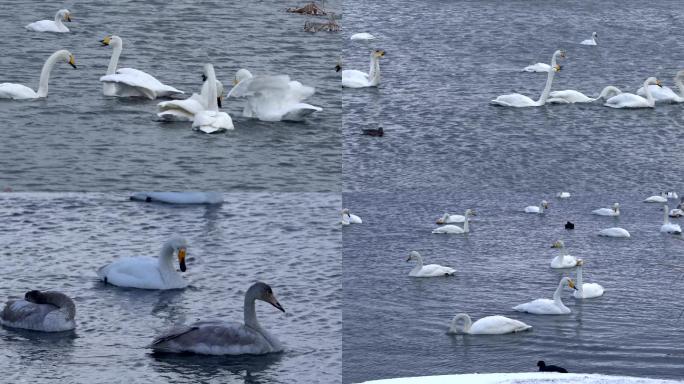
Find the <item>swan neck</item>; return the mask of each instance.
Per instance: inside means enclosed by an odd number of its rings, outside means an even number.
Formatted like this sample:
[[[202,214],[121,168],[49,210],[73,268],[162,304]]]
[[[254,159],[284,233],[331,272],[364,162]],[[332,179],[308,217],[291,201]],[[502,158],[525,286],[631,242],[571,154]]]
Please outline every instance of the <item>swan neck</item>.
[[[176,273],[173,263],[174,248],[169,244],[164,244],[160,253],[160,257],[159,258],[158,263],[161,273],[167,275],[171,273]]]
[[[472,325],[472,321],[469,315],[465,314],[457,314],[452,320],[450,328],[450,333],[459,333],[459,331],[462,333],[469,333]],[[459,327],[458,323],[462,318],[463,322],[463,326]]]
[[[63,294],[58,292],[41,292],[42,300],[46,303],[54,305],[58,307],[62,311],[66,313],[68,319],[73,320],[75,317],[76,310],[74,302],[70,298]]]
[[[112,44],[112,49],[113,49],[109,64],[107,70],[106,75],[111,75],[115,73],[118,63],[119,58],[122,51],[122,42],[118,42],[114,44]]]
[[[553,79],[555,74],[556,58],[556,54],[552,55],[551,68],[548,74],[546,83],[541,95],[537,103],[539,105],[545,104],[549,96]]]
[[[553,296],[554,302],[558,305],[563,305],[561,299],[562,290],[563,286],[564,280],[561,280],[559,283],[557,288]]]
[[[684,76],[678,76],[674,79],[678,89],[680,98],[681,97],[684,98],[684,80],[683,78]]]
[[[216,77],[214,69],[212,65],[208,65],[206,72],[207,72],[207,82],[208,87],[207,98],[207,109],[213,111],[217,111],[218,113],[217,92],[216,81]]]
[[[55,15],[54,20],[55,24],[56,24],[58,29],[60,30],[64,28],[65,26],[63,23],[61,11],[58,11]]]
[[[245,296],[244,303],[244,324],[249,327],[256,330],[261,331],[261,327],[257,319],[255,305],[255,299],[252,294],[248,291]]]
[[[423,262],[422,256],[418,255],[417,256],[413,256],[415,257],[417,261],[417,266],[415,267],[419,270],[422,269],[423,265],[424,265]]]
[[[646,80],[643,85],[644,90],[647,97],[646,97],[649,104],[651,105],[655,105],[655,101],[651,93],[649,86],[649,80]]]
[[[464,225],[463,229],[465,233],[469,232],[469,215],[466,213],[464,216]]]
[[[379,58],[377,57],[372,53],[371,52],[370,65],[369,76],[369,80],[371,85],[374,86],[378,85],[380,82],[380,77]]]
[[[40,78],[38,90],[38,97],[46,97],[48,93],[48,83],[51,72],[58,59],[64,55],[64,51],[58,51],[54,53],[47,59],[42,68]]]
[[[669,210],[667,205],[665,205],[663,206],[664,216],[664,224],[669,224]]]
[[[577,279],[576,286],[580,295],[583,293],[583,273],[582,266],[580,265],[578,266],[577,267]]]

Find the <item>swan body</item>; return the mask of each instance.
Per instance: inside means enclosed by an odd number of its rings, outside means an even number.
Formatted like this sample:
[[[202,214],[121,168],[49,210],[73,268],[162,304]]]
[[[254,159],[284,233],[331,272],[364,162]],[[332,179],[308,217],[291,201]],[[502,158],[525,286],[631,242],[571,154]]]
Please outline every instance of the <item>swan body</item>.
[[[24,100],[28,99],[45,98],[48,94],[48,83],[50,74],[55,64],[60,61],[64,61],[76,69],[74,57],[68,50],[59,50],[54,53],[47,59],[42,68],[40,77],[38,90],[34,91],[30,88],[21,84],[9,83],[0,83],[0,99],[6,98],[7,99]]]
[[[136,257],[125,257],[99,268],[97,272],[99,278],[105,282],[117,286],[144,289],[178,289],[187,287],[187,283],[175,269],[173,265],[173,257],[176,252],[181,272],[186,271],[185,259],[187,244],[184,239],[174,237],[166,241],[162,247],[160,256],[156,258],[142,256]]]
[[[76,327],[75,320],[76,307],[72,299],[60,292],[52,291],[38,291],[34,290],[26,293],[23,300],[12,300],[7,302],[0,316],[0,325],[13,328],[18,328],[46,332],[58,332],[71,330]]]
[[[442,224],[459,223],[463,223],[465,220],[465,216],[461,215],[452,215],[448,213],[444,213],[444,215],[436,221],[436,223],[442,225]]]
[[[574,297],[578,299],[586,299],[595,298],[603,295],[604,289],[600,284],[594,283],[583,283],[582,269],[584,263],[582,259],[578,259],[577,262],[577,280],[576,278],[577,284],[576,285],[577,289],[573,293]]]
[[[26,29],[30,31],[43,32],[68,33],[69,29],[63,23],[63,21],[71,22],[71,14],[69,10],[65,9],[59,9],[55,15],[54,20],[42,20],[31,23],[25,26]]]
[[[370,57],[370,69],[368,74],[357,70],[342,70],[342,87],[354,88],[377,87],[380,83],[380,70],[379,61],[385,54],[385,50],[372,50]]]
[[[192,128],[205,133],[215,133],[227,130],[233,130],[234,126],[230,115],[224,112],[218,110],[216,79],[215,72],[212,64],[205,64],[204,69],[204,74],[207,79],[208,88],[207,99],[207,109],[196,113],[193,119]]]
[[[540,204],[539,206],[529,206],[525,207],[524,211],[525,213],[542,214],[544,213],[545,209],[548,209],[548,202],[544,199]]]
[[[362,219],[358,216],[350,213],[349,209],[346,208],[342,210],[342,222],[341,220],[342,225],[359,224],[363,224]]]
[[[644,200],[645,203],[667,203],[668,200],[667,197],[660,195],[654,195],[649,197]]]
[[[680,225],[672,223],[669,220],[669,212],[670,212],[668,207],[666,204],[663,206],[664,210],[664,221],[662,226],[661,227],[660,231],[663,233],[677,234],[681,234],[682,232]]]
[[[622,228],[618,227],[613,227],[611,228],[603,229],[599,231],[598,235],[601,236],[606,237],[625,238],[629,238],[631,237],[630,233],[626,230]]]
[[[592,211],[592,214],[596,215],[605,216],[618,216],[620,215],[619,204],[617,202],[613,204],[612,208],[603,208],[597,209]]]
[[[684,102],[684,70],[680,70],[676,75],[674,80],[679,90],[679,94],[674,91],[670,88],[665,86],[660,87],[656,85],[649,85],[648,88],[656,102],[669,103],[679,103]],[[637,95],[642,96],[646,96],[645,87],[640,87],[637,91]]]
[[[571,194],[568,192],[558,192],[556,195],[556,197],[562,199],[566,199],[571,197]]]
[[[496,105],[511,107],[531,107],[544,105],[548,99],[551,86],[555,72],[560,71],[561,67],[555,63],[558,57],[562,58],[566,56],[562,50],[557,50],[552,57],[550,70],[549,68],[546,84],[539,99],[535,101],[528,97],[521,94],[508,94],[499,96],[490,102]]]
[[[437,228],[432,231],[433,234],[463,234],[469,232],[469,217],[476,215],[475,211],[471,210],[472,209],[467,209],[464,215],[463,227],[458,227],[460,226],[450,224],[441,226]]]
[[[575,257],[568,254],[566,249],[562,240],[557,240],[552,246],[552,248],[559,248],[560,254],[553,259],[550,264],[551,268],[558,269],[571,268],[576,266],[577,260]]]
[[[618,95],[622,93],[622,91],[616,87],[612,86],[606,86],[596,98],[591,98],[580,92],[575,90],[567,90],[550,92],[550,96],[549,103],[562,103],[566,104],[571,103],[588,103],[603,99],[606,100]]]
[[[375,39],[375,38],[372,34],[368,33],[355,33],[357,34],[353,34],[350,38],[350,40],[355,41],[360,41],[358,40],[366,41]]]
[[[223,203],[223,196],[221,193],[213,192],[138,192],[130,195],[130,200],[146,202],[154,202],[170,204],[205,204],[210,205]]]
[[[115,35],[107,36],[100,42],[105,46],[112,46],[113,51],[106,74],[99,79],[103,84],[103,93],[105,96],[128,97],[144,97],[150,99],[154,99],[158,97],[165,97],[177,94],[183,94],[183,92],[175,88],[162,83],[154,77],[142,71],[131,68],[121,68],[117,69],[118,60],[123,48],[122,39]]]
[[[643,86],[646,90],[646,98],[630,93],[621,93],[606,100],[604,105],[613,108],[653,108],[655,105],[655,101],[648,87],[651,83],[661,87],[660,81],[653,77],[649,77],[644,83]]]
[[[207,99],[208,91],[208,86],[205,80],[199,95],[194,92],[190,98],[182,100],[175,100],[165,101],[158,103],[158,108],[160,112],[156,114],[161,120],[168,121],[193,121],[196,114],[208,108],[208,103]],[[223,84],[217,80],[216,83],[218,97],[217,101],[219,106],[224,92]]]
[[[270,286],[261,282],[257,282],[250,287],[245,294],[243,313],[244,323],[211,321],[201,321],[185,326],[177,326],[156,337],[149,347],[156,353],[191,353],[207,355],[259,355],[283,351],[283,346],[277,338],[261,327],[256,317],[255,301],[260,300],[268,303],[284,313],[285,311],[276,298]]]
[[[678,218],[684,216],[684,210],[677,208],[670,210],[669,215],[669,217],[676,218]]]
[[[591,39],[584,40],[579,44],[585,45],[589,45],[594,46],[598,45],[598,36],[597,32],[593,32],[592,35]]]
[[[451,323],[448,333],[453,334],[463,333],[475,335],[494,335],[521,332],[533,328],[524,322],[499,315],[484,317],[473,323],[469,315],[461,313],[454,316]],[[459,326],[460,320],[464,320],[464,324]]]
[[[243,110],[243,117],[256,118],[262,121],[302,121],[308,116],[316,112],[322,111],[322,108],[302,102],[316,93],[313,87],[305,86],[297,81],[291,81],[289,76],[285,75],[269,76],[253,76],[247,69],[241,69],[235,74],[234,85],[227,97],[245,98],[246,100]]]
[[[435,264],[424,265],[422,257],[417,251],[411,251],[406,261],[417,260],[417,265],[409,272],[409,276],[414,277],[436,277],[453,275],[456,271],[455,269]]]
[[[524,70],[521,71],[528,72],[541,72],[548,73],[552,68],[549,64],[543,63],[535,63],[537,64],[530,65],[522,69]]]
[[[564,305],[561,299],[562,290],[564,285],[567,285],[571,288],[576,289],[573,281],[567,277],[563,277],[560,281],[556,290],[553,296],[553,300],[549,299],[539,299],[515,306],[513,309],[520,312],[524,312],[541,315],[553,315],[568,314],[572,311]]]

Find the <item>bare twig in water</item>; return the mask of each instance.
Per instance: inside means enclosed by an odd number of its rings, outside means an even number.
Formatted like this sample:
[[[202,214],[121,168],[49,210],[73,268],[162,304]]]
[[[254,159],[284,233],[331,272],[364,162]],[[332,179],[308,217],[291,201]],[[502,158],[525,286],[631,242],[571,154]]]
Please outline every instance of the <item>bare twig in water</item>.
[[[334,13],[329,13],[329,21],[326,23],[320,23],[307,21],[304,26],[304,31],[309,32],[316,32],[320,31],[333,32],[340,32],[340,27],[335,20]]]
[[[295,13],[319,16],[324,16],[328,14],[326,11],[313,2],[312,2],[300,8],[288,8],[286,12]]]

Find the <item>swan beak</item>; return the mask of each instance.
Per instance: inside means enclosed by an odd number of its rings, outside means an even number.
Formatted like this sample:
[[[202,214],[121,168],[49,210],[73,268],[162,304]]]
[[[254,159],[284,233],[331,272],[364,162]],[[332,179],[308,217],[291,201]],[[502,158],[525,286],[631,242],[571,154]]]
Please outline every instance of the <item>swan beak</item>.
[[[66,14],[65,16],[65,20],[68,22],[72,22],[72,20],[70,14]]]
[[[207,79],[207,76],[204,74],[202,74],[202,80],[204,83]]]
[[[108,46],[110,44],[111,38],[110,36],[107,36],[103,39],[99,41],[102,43],[102,46]]]
[[[560,243],[558,242],[556,242],[552,244],[551,248],[560,248]]]
[[[577,289],[573,280],[569,280],[568,283],[569,287],[575,290],[577,290]]]
[[[77,69],[77,66],[75,64],[75,60],[73,55],[71,55],[70,54],[68,63],[75,69]]]
[[[277,300],[274,295],[270,295],[270,296],[267,301],[269,303],[284,313],[285,313],[285,310]]]
[[[560,72],[562,67],[560,66],[562,65],[558,65],[558,64],[554,66],[554,71],[556,72]]]
[[[444,221],[441,219],[440,219],[436,221],[436,224],[440,224],[438,225],[444,224]]]
[[[180,268],[181,271],[184,272],[186,271],[185,256],[186,258],[186,249],[184,248],[180,248],[178,251],[178,257]]]
[[[658,87],[662,87],[662,84],[660,80],[658,80],[657,79],[656,84]]]
[[[335,67],[335,71],[337,72],[341,72],[340,71],[342,68],[340,64],[337,64]]]
[[[219,108],[222,108],[222,97],[220,96],[218,97],[217,98],[217,103]]]

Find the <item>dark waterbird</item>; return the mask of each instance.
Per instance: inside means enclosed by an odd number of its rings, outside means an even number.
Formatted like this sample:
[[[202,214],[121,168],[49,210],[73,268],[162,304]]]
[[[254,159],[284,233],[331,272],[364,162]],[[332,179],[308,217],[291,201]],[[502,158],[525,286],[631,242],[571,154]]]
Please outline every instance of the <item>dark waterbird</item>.
[[[372,136],[376,137],[380,137],[384,136],[384,131],[382,127],[380,127],[376,129],[362,129],[363,136],[364,135]]]
[[[539,367],[539,371],[542,372],[552,372],[567,373],[569,372],[565,369],[561,367],[554,365],[546,365],[544,361],[538,361],[537,366]]]
[[[565,229],[567,230],[571,230],[575,228],[575,227],[574,223],[573,223],[569,221],[567,221],[565,225]]]

